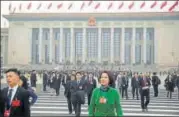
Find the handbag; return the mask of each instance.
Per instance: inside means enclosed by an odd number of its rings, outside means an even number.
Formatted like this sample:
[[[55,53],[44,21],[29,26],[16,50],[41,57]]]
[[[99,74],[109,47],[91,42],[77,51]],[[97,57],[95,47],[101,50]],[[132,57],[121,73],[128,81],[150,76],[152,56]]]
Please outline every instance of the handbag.
[[[78,101],[79,99],[79,103],[84,104],[85,104],[85,91],[81,90],[79,92],[78,90],[76,94]]]

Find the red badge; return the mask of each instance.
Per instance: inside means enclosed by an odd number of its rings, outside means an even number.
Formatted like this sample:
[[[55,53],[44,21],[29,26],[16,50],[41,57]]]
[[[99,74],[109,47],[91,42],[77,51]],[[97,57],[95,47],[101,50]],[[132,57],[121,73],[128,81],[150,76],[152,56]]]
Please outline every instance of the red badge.
[[[9,117],[10,113],[10,111],[9,110],[5,110],[4,115],[4,117]]]
[[[20,105],[20,100],[16,100],[18,99],[14,100],[13,100],[11,104],[13,108],[14,107],[19,107]]]

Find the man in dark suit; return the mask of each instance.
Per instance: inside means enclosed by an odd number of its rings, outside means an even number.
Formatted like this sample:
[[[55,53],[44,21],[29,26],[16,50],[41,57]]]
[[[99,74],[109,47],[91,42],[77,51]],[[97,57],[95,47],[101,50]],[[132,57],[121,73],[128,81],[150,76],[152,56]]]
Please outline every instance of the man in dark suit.
[[[96,85],[96,80],[94,78],[92,73],[89,73],[89,75],[86,81],[86,89],[88,100],[88,107],[90,104],[91,97],[92,95],[93,89],[95,89],[97,84]]]
[[[36,72],[37,71],[33,70],[30,77],[31,85],[31,87],[35,87],[36,89],[36,83],[37,79]]]
[[[128,99],[128,86],[129,80],[127,75],[124,71],[122,78],[121,82],[122,81],[121,85],[122,83],[122,98],[124,98],[124,91],[125,93],[126,99]]]
[[[8,87],[3,89],[2,93],[4,102],[3,111],[4,115],[9,115],[9,117],[30,117],[30,108],[29,99],[29,95],[28,91],[23,88],[19,87],[18,85],[20,78],[20,72],[16,69],[10,69],[6,71],[6,75],[8,86]]]
[[[157,72],[154,72],[152,78],[152,83],[154,91],[154,97],[158,97],[158,86],[161,82],[159,78],[156,73]]]
[[[143,74],[139,81],[140,88],[141,98],[141,104],[142,112],[146,111],[144,110],[148,111],[148,108],[147,107],[149,103],[150,99],[150,85],[151,87],[150,79],[145,75],[147,74]],[[144,103],[144,98],[146,98],[146,100]]]
[[[44,71],[43,76],[43,91],[46,91],[46,87],[48,83],[48,76],[47,71]]]
[[[139,100],[139,78],[137,72],[132,79],[131,82],[132,91],[133,99],[135,98],[135,94],[136,92],[137,100]]]
[[[80,72],[77,72],[76,75],[76,80],[72,81],[71,84],[70,88],[71,96],[72,103],[73,103],[76,116],[77,117],[79,117],[81,113],[81,104],[84,104],[85,100],[85,80],[82,80],[82,76]]]
[[[56,75],[54,81],[54,88],[56,91],[56,96],[59,96],[60,85],[61,83],[61,78],[59,73],[56,73]]]

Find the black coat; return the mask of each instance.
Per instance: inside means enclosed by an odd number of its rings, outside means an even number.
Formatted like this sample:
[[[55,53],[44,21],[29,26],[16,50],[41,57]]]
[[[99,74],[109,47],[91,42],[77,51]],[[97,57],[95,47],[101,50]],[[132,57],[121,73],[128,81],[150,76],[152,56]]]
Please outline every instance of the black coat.
[[[152,85],[158,86],[160,83],[160,78],[159,80],[158,76],[152,76]]]
[[[171,75],[171,81],[169,80],[169,76],[167,76],[166,80],[165,78],[165,82],[166,90],[169,91],[174,92],[175,82],[173,77]]]
[[[131,80],[131,86],[132,88],[139,88],[139,78],[136,79],[136,78],[133,77]],[[138,80],[137,79],[138,79]]]
[[[92,84],[90,83],[89,78],[87,78],[86,83],[86,90],[87,94],[91,94],[93,91],[93,89],[95,89],[97,85],[96,81],[93,77],[92,80]]]
[[[37,79],[36,74],[31,74],[30,80],[31,82],[31,87],[36,87],[36,83]]]
[[[54,84],[53,82],[54,88],[55,89],[59,89],[60,87],[61,82],[61,78],[59,76],[57,77],[58,76],[54,77],[54,82],[53,80]]]
[[[84,100],[85,96],[85,84],[86,84],[85,80],[81,79],[79,85],[76,80],[72,81],[70,87],[71,99],[73,103],[77,102],[81,102],[81,104],[85,104],[84,103],[85,98]]]
[[[127,76],[122,76],[122,81],[121,79],[122,83],[121,83],[123,88],[128,88],[129,80]]]
[[[45,73],[43,73],[43,85],[47,85],[48,83],[48,75]]]
[[[0,117],[3,117],[4,107],[5,105],[2,92],[0,89]]]
[[[23,88],[19,87],[18,88],[14,97],[13,100],[17,100],[16,99],[20,101],[20,106],[16,107],[12,107],[11,105],[10,113],[11,111],[10,116],[11,117],[30,117],[30,108],[29,99],[29,95],[28,91]],[[7,103],[8,88],[4,88],[2,92],[3,94],[3,98],[5,105],[4,103],[3,110],[3,114],[5,110],[5,106]]]

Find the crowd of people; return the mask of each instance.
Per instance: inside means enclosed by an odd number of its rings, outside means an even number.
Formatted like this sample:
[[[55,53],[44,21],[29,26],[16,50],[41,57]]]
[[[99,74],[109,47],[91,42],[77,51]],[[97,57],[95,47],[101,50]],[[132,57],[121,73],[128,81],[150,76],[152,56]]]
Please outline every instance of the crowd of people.
[[[162,83],[160,78],[161,72],[158,77],[157,72],[151,73],[141,73],[129,71],[95,71],[91,72],[87,71],[78,71],[74,70],[70,71],[47,71],[45,70],[38,76],[42,78],[43,91],[46,92],[50,91],[52,97],[54,95],[58,96],[62,95],[66,96],[69,114],[72,114],[74,110],[76,116],[81,116],[81,105],[86,104],[85,96],[87,96],[87,99],[89,116],[123,116],[123,110],[119,100],[124,99],[129,99],[128,92],[128,88],[131,84],[132,92],[132,99],[141,100],[141,108],[142,112],[148,111],[148,105],[150,102],[150,88],[152,85],[154,92],[154,97],[158,97],[159,91],[160,91],[158,87]],[[30,106],[34,105],[38,99],[38,95],[36,93],[37,82],[38,80],[37,71],[32,70],[30,74],[20,71],[16,69],[10,69],[5,72],[7,81],[8,87],[4,88],[0,93],[0,116],[9,117],[30,117]],[[172,98],[172,92],[174,92],[174,87],[178,88],[178,96],[179,94],[179,74],[174,73],[170,74],[169,72],[167,78],[164,80],[167,93],[167,97]],[[60,94],[61,84],[65,90],[63,94]],[[30,96],[32,99],[29,101]],[[131,80],[131,82],[128,81]]]

